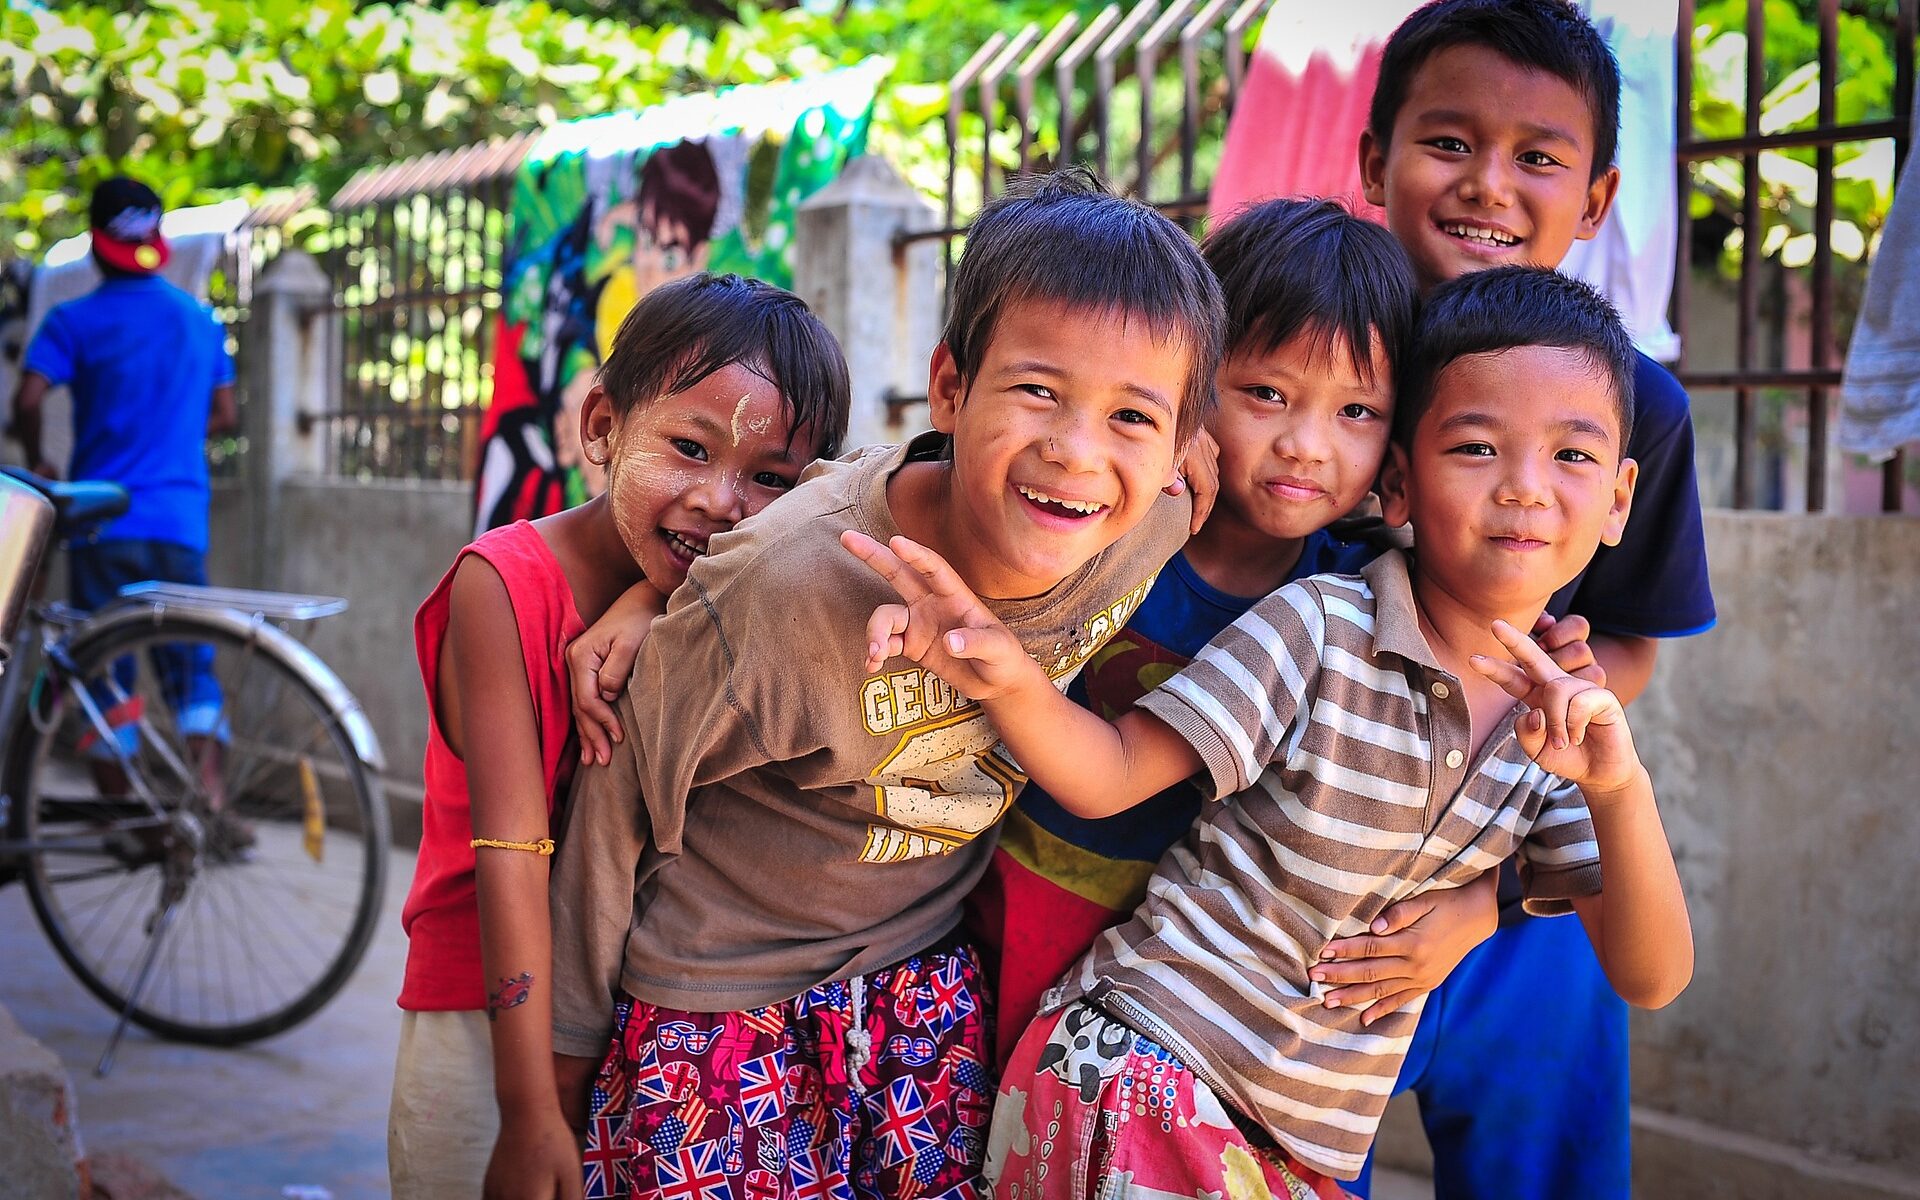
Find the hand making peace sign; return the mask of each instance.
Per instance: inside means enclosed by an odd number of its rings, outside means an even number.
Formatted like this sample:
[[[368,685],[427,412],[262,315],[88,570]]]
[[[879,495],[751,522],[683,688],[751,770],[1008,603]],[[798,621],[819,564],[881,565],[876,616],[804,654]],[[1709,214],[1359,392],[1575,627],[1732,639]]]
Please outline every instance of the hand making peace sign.
[[[904,536],[895,536],[885,545],[851,529],[841,534],[842,545],[886,580],[905,603],[878,606],[868,621],[866,671],[877,672],[889,657],[902,656],[933,671],[963,695],[977,701],[987,701],[1036,682],[1050,686],[1044,672],[1024,650],[1015,636],[991,613],[941,555]]]
[[[1528,709],[1515,724],[1522,748],[1545,770],[1580,786],[1587,793],[1619,791],[1636,778],[1640,765],[1620,701],[1610,690],[1566,672],[1535,642],[1505,621],[1494,621],[1493,632],[1516,661],[1510,662],[1483,655],[1471,655],[1472,666]]]

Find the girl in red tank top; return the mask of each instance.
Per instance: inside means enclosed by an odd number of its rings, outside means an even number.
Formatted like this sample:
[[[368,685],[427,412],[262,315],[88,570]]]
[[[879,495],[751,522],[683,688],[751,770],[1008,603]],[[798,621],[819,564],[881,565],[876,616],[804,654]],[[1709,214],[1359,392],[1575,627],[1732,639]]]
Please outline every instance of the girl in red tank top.
[[[491,531],[464,549],[416,616],[415,633],[429,710],[422,841],[414,880],[402,915],[411,942],[399,1004],[405,1012],[388,1133],[394,1197],[578,1197],[582,1189],[580,1150],[560,1106],[552,1059],[548,867],[555,831],[554,808],[578,760],[605,762],[621,730],[606,699],[623,687],[637,641],[709,541],[789,489],[812,457],[835,453],[846,428],[849,389],[845,363],[831,335],[791,292],[733,276],[696,275],[655,289],[625,319],[581,411],[581,445],[588,462],[607,468],[607,491],[575,509]]]

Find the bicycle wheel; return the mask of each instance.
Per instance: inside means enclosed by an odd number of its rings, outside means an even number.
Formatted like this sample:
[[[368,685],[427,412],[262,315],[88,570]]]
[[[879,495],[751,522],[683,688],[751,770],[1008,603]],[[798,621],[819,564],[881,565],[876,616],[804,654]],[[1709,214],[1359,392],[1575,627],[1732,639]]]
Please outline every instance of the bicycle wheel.
[[[272,638],[246,637],[188,611],[79,631],[70,652],[75,678],[49,667],[15,729],[11,786],[31,849],[26,874],[32,903],[50,941],[83,985],[117,1012],[132,1002],[131,1021],[163,1037],[205,1044],[235,1045],[281,1032],[313,1014],[343,986],[366,949],[380,913],[390,839],[386,807],[375,776],[315,686]]]

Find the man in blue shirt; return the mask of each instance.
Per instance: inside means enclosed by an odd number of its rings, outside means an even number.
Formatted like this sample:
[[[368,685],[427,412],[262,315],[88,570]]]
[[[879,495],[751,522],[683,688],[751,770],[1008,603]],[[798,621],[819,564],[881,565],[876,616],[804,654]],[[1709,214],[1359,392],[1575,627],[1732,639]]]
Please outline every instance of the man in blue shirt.
[[[27,348],[14,405],[13,433],[24,447],[31,470],[52,478],[58,473],[42,452],[44,395],[51,386],[68,385],[73,403],[72,479],[119,483],[132,497],[128,512],[69,549],[72,603],[89,611],[111,600],[125,584],[146,580],[205,585],[209,492],[204,439],[237,427],[233,365],[225,344],[225,332],[206,307],[156,274],[170,254],[160,231],[161,201],[149,186],[118,176],[97,186],[90,207],[93,258],[105,279],[93,292],[53,308]],[[167,702],[209,781],[217,777],[217,754],[208,745],[226,738],[220,687],[211,670],[211,647],[158,652],[154,666]],[[116,704],[108,719],[131,752],[140,713],[137,696]],[[135,664],[128,658],[114,667],[123,693],[133,693]]]

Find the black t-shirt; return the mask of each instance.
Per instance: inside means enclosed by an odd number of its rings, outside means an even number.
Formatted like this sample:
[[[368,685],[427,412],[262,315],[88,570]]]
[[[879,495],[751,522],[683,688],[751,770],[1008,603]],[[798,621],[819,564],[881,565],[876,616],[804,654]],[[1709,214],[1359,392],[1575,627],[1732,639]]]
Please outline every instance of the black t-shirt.
[[[1669,371],[1641,353],[1635,371],[1635,419],[1627,450],[1640,467],[1630,515],[1619,546],[1600,546],[1587,570],[1555,595],[1547,610],[1557,617],[1574,612],[1587,618],[1597,632],[1648,637],[1686,636],[1706,631],[1715,622],[1694,461],[1694,441],[1688,395]]]

